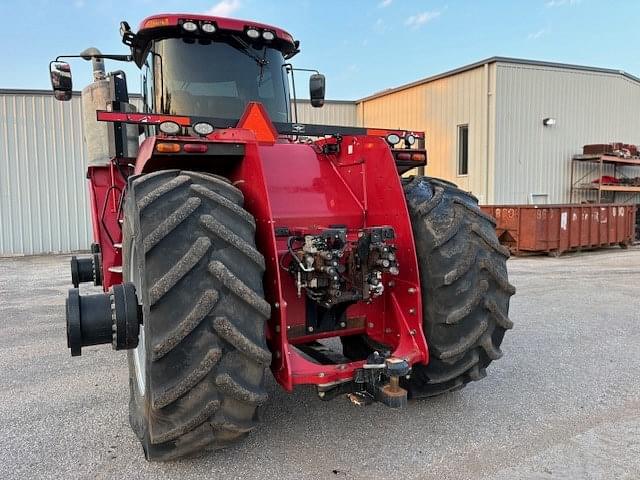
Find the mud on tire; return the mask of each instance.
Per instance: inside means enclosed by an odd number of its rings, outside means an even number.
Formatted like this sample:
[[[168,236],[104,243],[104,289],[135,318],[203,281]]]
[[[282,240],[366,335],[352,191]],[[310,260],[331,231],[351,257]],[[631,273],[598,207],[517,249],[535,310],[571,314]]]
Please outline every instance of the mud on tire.
[[[498,243],[493,219],[479,210],[477,199],[448,182],[426,177],[415,177],[404,185],[407,202],[414,234],[422,287],[424,328],[430,352],[429,365],[414,365],[410,379],[405,384],[411,396],[416,398],[433,396],[462,387],[469,382],[483,378],[490,362],[501,357],[500,347],[505,331],[514,326],[508,316],[509,301],[516,289],[508,282],[506,264],[510,252]]]
[[[263,297],[264,258],[255,248],[255,220],[243,207],[243,193],[221,177],[195,172],[172,170],[134,177],[129,180],[125,203],[125,222],[123,226],[124,280],[134,282],[143,307],[144,349],[128,352],[130,380],[130,422],[150,460],[168,460],[196,453],[204,449],[222,447],[240,439],[256,426],[257,407],[265,402],[264,375],[272,357],[265,343],[264,322],[270,315],[270,307]]]

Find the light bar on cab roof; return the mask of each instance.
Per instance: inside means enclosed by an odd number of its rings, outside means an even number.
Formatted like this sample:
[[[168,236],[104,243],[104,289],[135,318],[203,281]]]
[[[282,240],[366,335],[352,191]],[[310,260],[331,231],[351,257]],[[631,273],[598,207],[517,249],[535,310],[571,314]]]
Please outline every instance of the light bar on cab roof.
[[[217,29],[216,25],[214,23],[208,22],[203,22],[201,26],[202,31],[206,33],[215,33]]]
[[[185,31],[190,32],[194,32],[198,30],[198,25],[194,22],[189,20],[182,22],[182,27]]]

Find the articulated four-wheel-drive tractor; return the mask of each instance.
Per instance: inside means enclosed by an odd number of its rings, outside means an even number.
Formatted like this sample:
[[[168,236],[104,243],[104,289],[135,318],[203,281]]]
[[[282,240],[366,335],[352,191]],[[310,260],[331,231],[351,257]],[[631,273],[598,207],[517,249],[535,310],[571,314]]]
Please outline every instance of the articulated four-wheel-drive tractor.
[[[492,219],[479,210],[476,198],[448,182],[422,176],[402,178],[401,174],[427,163],[423,132],[300,124],[289,94],[294,69],[287,61],[299,51],[299,43],[281,29],[259,23],[197,15],[169,14],[145,18],[136,34],[125,21],[120,25],[123,42],[131,48],[131,55],[104,55],[92,48],[77,56],[92,61],[94,81],[82,91],[82,98],[94,240],[91,257],[71,259],[73,287],[66,302],[67,336],[72,355],[80,355],[82,347],[106,343],[129,352],[130,422],[149,460],[166,460],[233,443],[255,428],[259,407],[266,402],[265,373],[269,367],[277,382],[289,392],[297,385],[315,385],[322,400],[346,393],[357,402],[379,401],[391,407],[405,406],[408,398],[420,399],[454,390],[483,377],[488,364],[501,356],[500,343],[512,324],[508,317],[509,298],[515,291],[506,278],[507,251],[497,242]],[[142,108],[130,104],[124,71],[104,71],[104,59],[132,61],[142,70]],[[50,66],[55,96],[62,101],[72,98],[70,66],[59,57]],[[311,105],[318,107],[324,103],[324,77],[316,72],[310,78]],[[80,296],[78,286],[87,281],[103,287],[105,293]]]

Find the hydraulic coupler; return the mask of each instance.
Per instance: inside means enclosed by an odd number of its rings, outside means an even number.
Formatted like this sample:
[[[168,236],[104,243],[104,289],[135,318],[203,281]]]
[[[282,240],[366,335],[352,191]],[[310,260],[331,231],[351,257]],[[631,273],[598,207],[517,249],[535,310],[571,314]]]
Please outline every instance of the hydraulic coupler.
[[[138,303],[134,285],[129,283],[114,285],[108,293],[89,295],[80,295],[78,288],[70,289],[66,303],[67,342],[73,356],[81,355],[81,347],[110,343],[115,350],[130,349],[137,347],[139,334],[139,326],[142,320],[141,308]]]

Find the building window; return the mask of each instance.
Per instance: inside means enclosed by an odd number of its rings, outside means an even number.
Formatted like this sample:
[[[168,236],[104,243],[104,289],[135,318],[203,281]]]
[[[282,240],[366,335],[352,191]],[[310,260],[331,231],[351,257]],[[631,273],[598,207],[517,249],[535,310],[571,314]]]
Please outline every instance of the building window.
[[[468,137],[469,129],[468,125],[459,125],[458,128],[458,151],[457,174],[460,176],[464,175],[468,175]]]

